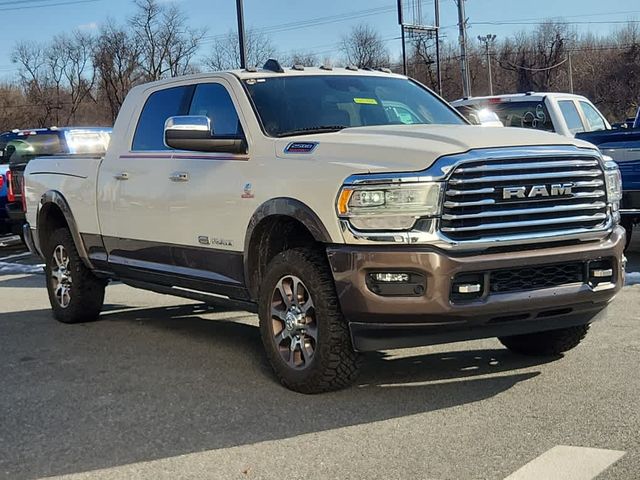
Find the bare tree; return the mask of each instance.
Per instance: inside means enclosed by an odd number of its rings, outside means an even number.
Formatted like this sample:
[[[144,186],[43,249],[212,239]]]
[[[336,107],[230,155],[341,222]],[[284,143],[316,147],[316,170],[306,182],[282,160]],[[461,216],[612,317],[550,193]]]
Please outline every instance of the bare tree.
[[[143,74],[140,64],[141,50],[127,30],[119,27],[112,22],[108,22],[101,30],[95,44],[93,60],[98,76],[100,95],[104,97],[109,107],[111,120],[115,120],[126,95],[133,86],[142,81]]]
[[[377,31],[367,24],[360,24],[352,29],[350,33],[343,37],[341,49],[345,57],[346,63],[362,68],[378,68],[388,66],[390,62],[389,52],[385,46],[384,42]]]
[[[215,40],[210,53],[205,57],[204,62],[205,66],[212,71],[216,71],[240,68],[240,56],[238,36],[237,32],[231,31],[228,34]],[[276,56],[276,50],[269,37],[259,31],[251,29],[246,32],[245,44],[247,63],[248,66],[262,66],[268,59]]]
[[[169,76],[178,76],[192,71],[192,62],[197,52],[205,31],[191,28],[187,26],[187,18],[176,4],[167,5],[155,0],[135,0],[138,11],[130,20],[130,25],[133,30],[133,38],[140,49],[140,63],[146,80],[151,81],[156,80]]]
[[[280,60],[282,65],[288,65],[290,66],[299,65],[307,67],[318,66],[318,58],[315,54],[308,52],[297,52],[295,51],[287,55],[281,56]]]

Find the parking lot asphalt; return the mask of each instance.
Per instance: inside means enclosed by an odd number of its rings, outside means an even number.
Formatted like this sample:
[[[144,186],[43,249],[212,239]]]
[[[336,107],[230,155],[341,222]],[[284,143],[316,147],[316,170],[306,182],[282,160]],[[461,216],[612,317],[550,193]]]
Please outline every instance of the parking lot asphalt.
[[[262,351],[255,316],[137,290],[118,284],[109,287],[102,321],[80,325],[60,325],[51,317],[39,261],[12,242],[0,242],[0,479],[36,479],[50,476],[71,479],[175,478],[250,479],[554,479],[640,479],[640,373],[640,285],[628,285],[612,303],[602,321],[596,323],[582,345],[561,358],[536,359],[510,354],[496,339],[368,354],[362,374],[355,387],[331,394],[305,396],[285,390],[274,379]],[[630,284],[640,281],[640,232],[628,256]]]

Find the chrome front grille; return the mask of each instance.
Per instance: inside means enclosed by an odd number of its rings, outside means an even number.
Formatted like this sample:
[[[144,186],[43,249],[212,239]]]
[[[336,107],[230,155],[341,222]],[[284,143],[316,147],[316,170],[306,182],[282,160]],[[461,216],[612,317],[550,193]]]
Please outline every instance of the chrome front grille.
[[[444,236],[456,242],[479,241],[494,237],[506,238],[516,236],[560,235],[564,232],[594,231],[605,228],[608,222],[608,212],[604,174],[598,158],[591,156],[578,155],[572,156],[483,159],[474,159],[456,167],[448,178],[440,229]]]

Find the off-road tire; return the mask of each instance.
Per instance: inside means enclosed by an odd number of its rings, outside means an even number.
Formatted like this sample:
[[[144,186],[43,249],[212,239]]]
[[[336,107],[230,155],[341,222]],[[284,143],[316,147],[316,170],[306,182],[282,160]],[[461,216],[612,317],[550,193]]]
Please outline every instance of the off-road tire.
[[[59,322],[71,324],[98,320],[104,301],[106,281],[98,278],[84,265],[78,253],[70,231],[64,227],[54,231],[46,243],[45,268],[48,295],[54,316]],[[53,286],[52,269],[55,264],[53,256],[55,249],[61,245],[67,253],[69,260],[68,272],[72,280],[69,305],[64,309],[56,298]]]
[[[499,337],[500,342],[511,351],[524,355],[537,356],[552,356],[559,355],[576,347],[585,337],[590,327],[588,324],[568,328],[507,337]]]
[[[341,389],[353,384],[360,370],[361,357],[353,348],[348,326],[342,314],[327,259],[322,253],[308,248],[295,248],[279,254],[268,264],[261,286],[259,297],[259,313],[261,337],[269,361],[277,377],[284,386],[294,391],[307,394],[322,393]],[[317,341],[313,357],[308,367],[303,370],[295,370],[284,361],[275,344],[271,316],[272,298],[274,290],[280,280],[289,275],[294,275],[304,282],[315,304],[315,321],[317,325]]]

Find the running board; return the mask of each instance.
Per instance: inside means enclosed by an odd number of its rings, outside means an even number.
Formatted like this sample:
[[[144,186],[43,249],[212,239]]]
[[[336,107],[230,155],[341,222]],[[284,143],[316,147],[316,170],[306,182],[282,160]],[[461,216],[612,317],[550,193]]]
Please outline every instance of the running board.
[[[209,305],[236,309],[253,313],[257,313],[258,309],[256,303],[232,299],[227,296],[180,287],[175,286],[171,287],[135,280],[123,279],[122,282],[131,287],[151,291],[157,293],[180,297],[203,302]]]

